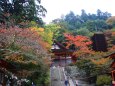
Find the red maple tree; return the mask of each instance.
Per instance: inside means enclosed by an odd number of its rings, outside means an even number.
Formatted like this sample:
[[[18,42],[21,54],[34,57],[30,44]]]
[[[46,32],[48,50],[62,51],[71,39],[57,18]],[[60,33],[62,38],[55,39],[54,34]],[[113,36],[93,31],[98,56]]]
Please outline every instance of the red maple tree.
[[[78,57],[83,56],[89,54],[93,53],[92,52],[90,45],[93,43],[91,41],[88,37],[80,35],[75,36],[68,34],[64,34],[65,37],[67,42],[66,41],[67,46],[65,47],[69,48],[73,43],[75,46],[75,51],[73,55],[75,59],[75,57]]]

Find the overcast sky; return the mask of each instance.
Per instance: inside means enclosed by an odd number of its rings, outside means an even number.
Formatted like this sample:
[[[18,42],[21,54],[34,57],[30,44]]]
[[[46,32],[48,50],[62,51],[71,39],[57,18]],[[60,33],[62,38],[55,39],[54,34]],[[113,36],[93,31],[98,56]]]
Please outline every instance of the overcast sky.
[[[43,18],[44,22],[48,23],[52,21],[54,19],[59,18],[62,16],[60,15],[65,15],[71,11],[72,11],[76,14],[81,14],[81,9],[83,9],[87,12],[85,13],[96,13],[96,10],[99,9],[103,12],[107,11],[108,12],[112,14],[114,17],[115,15],[115,0],[42,0],[41,4],[47,9],[47,13],[45,18]]]

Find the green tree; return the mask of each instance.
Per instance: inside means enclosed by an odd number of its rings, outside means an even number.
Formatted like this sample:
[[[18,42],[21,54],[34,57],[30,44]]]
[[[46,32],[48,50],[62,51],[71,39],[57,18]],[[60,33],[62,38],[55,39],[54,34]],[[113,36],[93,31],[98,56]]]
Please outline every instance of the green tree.
[[[92,36],[94,34],[90,31],[88,30],[90,29],[85,28],[81,28],[75,31],[73,31],[74,36],[75,35],[79,35],[88,36]]]
[[[75,15],[71,10],[70,13],[65,16],[65,20],[69,25],[69,29],[71,30],[76,29],[75,25],[76,21],[76,16]]]
[[[42,36],[44,40],[45,41],[49,43],[51,46],[52,42],[52,39],[55,39],[58,35],[60,27],[61,26],[59,26],[56,24],[50,24],[46,25],[44,29],[44,34],[43,32]]]
[[[86,22],[88,19],[88,17],[84,9],[81,10],[82,14],[81,12],[81,18],[83,22]]]
[[[0,22],[4,23],[7,24],[5,23],[10,23],[11,25],[11,21],[14,25],[18,25],[23,23],[21,22],[25,22],[34,21],[41,24],[42,21],[41,16],[45,16],[46,10],[40,3],[41,3],[41,0],[0,0],[0,20],[1,18]]]
[[[111,76],[105,75],[101,75],[97,77],[96,85],[99,86],[103,86],[112,84],[111,83],[111,79],[112,81]]]
[[[94,21],[87,21],[86,26],[86,28],[90,30],[91,31],[102,31],[109,28],[108,27],[108,26],[104,20],[96,20]]]
[[[57,25],[60,26],[60,29],[58,29],[58,33],[56,37],[55,38],[57,41],[63,43],[61,42],[65,42],[65,38],[63,34],[69,32],[70,28],[69,30],[70,25],[65,21],[64,20],[63,18],[59,19],[56,19],[52,21],[52,23]]]
[[[111,17],[111,14],[107,12],[102,12],[99,8],[97,11],[97,19],[100,19],[105,20],[110,17]]]

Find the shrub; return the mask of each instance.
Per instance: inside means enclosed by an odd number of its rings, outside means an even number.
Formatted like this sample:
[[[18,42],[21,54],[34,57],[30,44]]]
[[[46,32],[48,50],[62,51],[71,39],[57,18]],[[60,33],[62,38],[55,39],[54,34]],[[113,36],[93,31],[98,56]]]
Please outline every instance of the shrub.
[[[98,86],[109,85],[110,85],[111,81],[111,77],[107,75],[101,75],[97,77],[96,85]]]
[[[80,69],[85,71],[87,77],[91,76],[93,72],[97,71],[95,69],[95,64],[94,64],[88,59],[84,59],[86,58],[82,59],[76,62],[76,66]],[[95,73],[95,75],[96,75],[96,74]]]

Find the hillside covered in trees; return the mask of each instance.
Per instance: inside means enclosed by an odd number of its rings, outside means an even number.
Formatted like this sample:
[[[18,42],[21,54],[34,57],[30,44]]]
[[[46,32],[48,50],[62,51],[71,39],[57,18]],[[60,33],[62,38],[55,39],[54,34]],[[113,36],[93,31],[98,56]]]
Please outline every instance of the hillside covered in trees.
[[[103,32],[105,30],[110,29],[115,25],[111,24],[110,25],[107,21],[109,17],[110,18],[111,17],[111,13],[106,12],[102,12],[102,11],[98,9],[96,13],[94,14],[88,13],[87,14],[85,10],[81,10],[81,15],[78,15],[71,11],[70,13],[65,15],[58,19],[54,19],[52,22],[52,23],[57,25],[60,26],[61,30],[67,32],[69,32],[74,35],[78,35],[91,36],[92,34],[92,33],[100,31]]]
[[[78,15],[71,11],[70,13],[58,19],[54,19],[51,23],[45,26],[45,27],[49,27],[50,32],[52,29],[53,31],[52,38],[61,43],[68,49],[72,49],[74,51],[72,57],[73,63],[68,66],[71,66],[69,70],[67,66],[68,76],[72,76],[75,78],[80,77],[75,75],[79,72],[71,71],[73,70],[71,69],[73,66],[78,68],[80,73],[81,73],[82,79],[84,79],[88,80],[90,84],[93,83],[98,86],[109,85],[110,85],[112,80],[111,73],[114,69],[114,66],[112,66],[114,63],[114,58],[109,58],[108,54],[109,55],[112,55],[110,54],[115,53],[115,38],[114,40],[115,36],[115,17],[110,15],[112,14],[107,12],[102,12],[102,11],[98,9],[96,14],[94,14],[86,13],[85,10],[83,10],[81,11],[81,15]],[[91,39],[94,34],[103,34],[106,40],[107,44],[107,51],[105,52],[99,51],[95,51],[92,49],[92,45],[93,41]],[[102,45],[104,41],[101,41],[100,45]],[[53,29],[55,28],[55,32]],[[73,72],[75,72],[75,74],[73,74]],[[100,81],[103,80],[103,82]],[[55,25],[56,27],[54,27]],[[107,57],[108,56],[108,59]],[[107,58],[104,58],[105,57]]]
[[[81,15],[75,14],[75,13],[71,11],[70,13],[65,15],[58,19],[54,19],[51,23],[47,24],[46,25],[42,19],[42,17],[46,16],[47,10],[41,4],[41,0],[0,0],[0,61],[4,63],[0,66],[0,71],[1,71],[8,77],[4,76],[3,75],[3,80],[0,81],[1,82],[3,86],[7,86],[6,85],[9,80],[11,85],[14,84],[17,86],[17,82],[20,80],[25,80],[23,81],[27,83],[23,83],[24,86],[31,86],[33,82],[36,86],[48,86],[50,83],[50,70],[51,58],[50,58],[52,54],[51,51],[51,46],[53,43],[53,39],[63,44],[66,48],[71,49],[74,47],[74,51],[73,55],[77,60],[78,58],[78,64],[76,61],[75,64],[70,64],[78,67],[86,72],[86,76],[94,76],[98,77],[98,75],[105,74],[109,72],[110,71],[106,69],[109,69],[111,60],[107,58],[106,59],[102,58],[102,57],[107,55],[114,51],[115,47],[115,17],[110,15],[112,14],[107,12],[102,12],[99,8],[95,14],[88,13],[87,14],[85,10],[81,10]],[[96,32],[102,32],[106,35],[107,39],[108,47],[108,52],[96,52],[92,50],[92,45],[91,47],[92,42],[90,38]],[[86,58],[89,57],[88,59]]]

